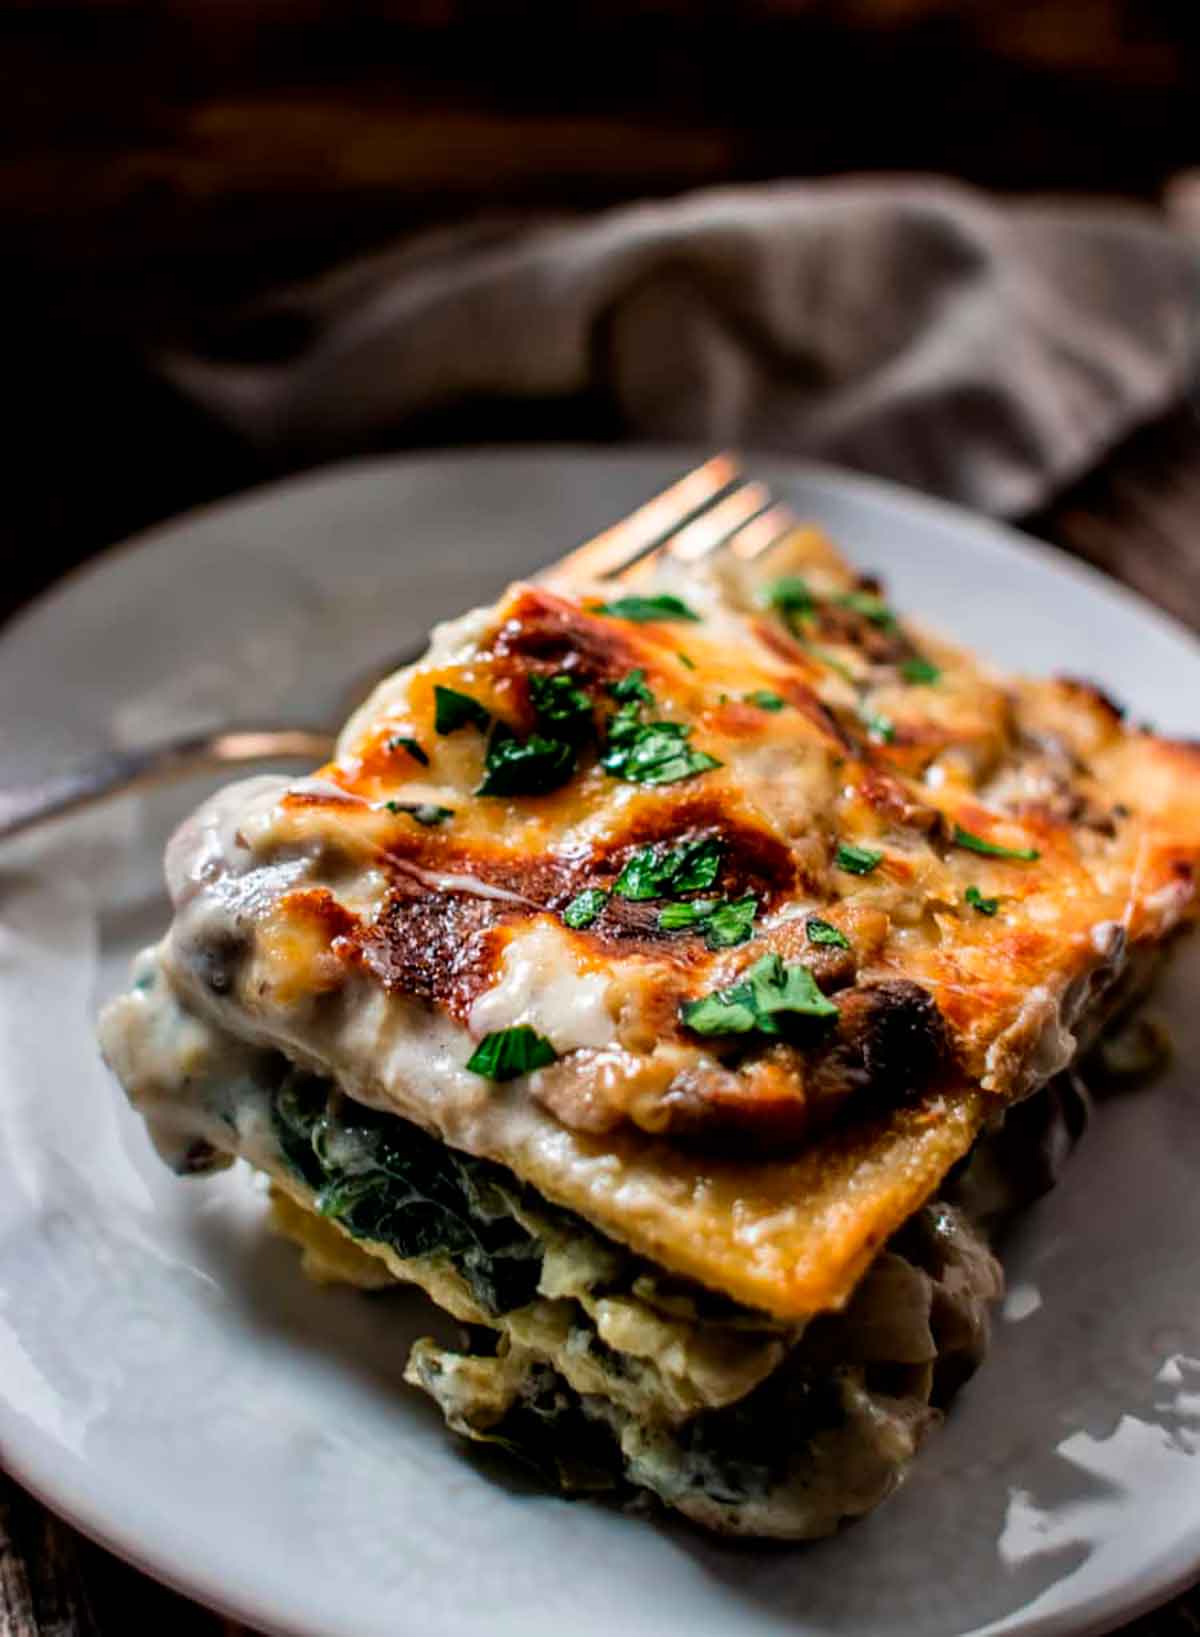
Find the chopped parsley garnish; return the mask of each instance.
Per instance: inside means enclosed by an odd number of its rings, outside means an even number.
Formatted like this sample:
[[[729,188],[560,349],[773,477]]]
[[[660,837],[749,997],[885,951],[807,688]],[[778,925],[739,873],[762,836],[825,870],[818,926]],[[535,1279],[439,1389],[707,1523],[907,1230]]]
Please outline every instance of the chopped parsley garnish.
[[[751,938],[758,906],[756,898],[751,894],[737,900],[697,899],[665,906],[657,918],[660,930],[671,931],[694,927],[703,930],[708,948],[714,950],[733,947]]]
[[[612,889],[618,896],[635,901],[676,896],[686,892],[703,890],[713,885],[719,873],[723,846],[718,838],[707,838],[672,848],[650,846],[640,849],[628,859]]]
[[[881,743],[890,744],[894,741],[896,733],[895,724],[888,718],[880,714],[868,712],[863,712],[861,718],[870,739]]]
[[[966,902],[981,914],[990,917],[997,913],[1000,901],[999,897],[985,897],[975,885],[969,885],[966,889],[964,896]]]
[[[484,764],[484,778],[475,793],[479,795],[499,796],[543,794],[557,789],[569,780],[575,770],[576,754],[574,745],[563,739],[544,737],[536,732],[525,740],[519,740],[505,724],[497,723],[489,738]]]
[[[562,911],[562,920],[570,928],[580,930],[590,926],[602,912],[609,899],[609,892],[604,889],[595,888],[582,890]]]
[[[467,1070],[497,1082],[508,1081],[554,1062],[558,1055],[550,1041],[529,1026],[521,1025],[490,1033],[483,1038],[466,1065]]]
[[[828,1019],[836,1016],[839,1009],[822,994],[808,968],[798,964],[785,964],[777,952],[762,957],[747,970],[741,981],[727,989],[717,991],[697,1001],[684,1003],[680,1010],[684,1025],[700,1035],[746,1034],[754,1031],[775,1037],[783,1033],[780,1020],[790,1017]]]
[[[632,595],[599,605],[593,612],[605,614],[640,623],[680,619],[699,623],[699,616],[688,607],[680,598],[671,594],[659,594],[651,596]]]
[[[832,924],[818,917],[810,917],[805,924],[808,941],[815,945],[835,947],[849,950],[852,946],[842,931]]]
[[[901,673],[905,681],[915,684],[932,684],[937,682],[942,675],[940,667],[923,657],[917,656],[905,660],[901,666]]]
[[[560,737],[577,743],[589,736],[594,728],[591,699],[568,672],[560,672],[549,676],[533,674],[529,677],[530,698],[534,708],[538,729],[550,737]]]
[[[879,851],[847,843],[839,843],[835,856],[836,867],[849,873],[862,876],[870,873],[882,862],[883,854]]]
[[[821,648],[813,646],[809,651],[821,662],[853,686],[857,686],[857,679],[851,670],[837,658]]]
[[[641,668],[635,668],[619,681],[608,685],[608,691],[612,697],[622,704],[637,702],[653,704],[653,696],[645,682],[645,671]]]
[[[422,825],[428,827],[436,826],[453,816],[453,810],[431,803],[402,803],[388,800],[385,804],[388,811],[397,814],[406,814]]]
[[[610,720],[608,736],[600,764],[611,775],[635,783],[656,785],[679,781],[720,766],[719,760],[686,744],[692,732],[691,725],[666,721],[643,723],[641,719],[641,703],[635,700],[624,704]]]
[[[675,656],[683,666],[690,671],[695,671],[696,667],[695,662],[684,652],[678,651]]]
[[[758,908],[757,900],[753,894],[749,894],[740,899],[727,901],[714,909],[704,922],[705,939],[709,949],[716,950],[735,946],[748,940],[752,935],[754,922]]]
[[[670,931],[680,930],[695,926],[717,910],[721,901],[715,897],[668,904],[660,912],[658,918],[658,926],[661,930]]]
[[[447,735],[464,726],[472,725],[486,732],[491,722],[491,713],[472,697],[442,685],[435,685],[435,730],[440,735]]]
[[[754,705],[763,710],[771,712],[778,712],[784,709],[786,702],[781,696],[767,689],[758,689],[744,695],[745,702]]]
[[[861,615],[882,629],[894,629],[898,623],[895,615],[884,601],[877,593],[862,591],[852,591],[840,595],[834,599],[837,604]]]
[[[1035,861],[1041,856],[1037,848],[1010,848],[991,842],[956,824],[953,831],[952,844],[979,854],[1005,859],[1024,861]]]
[[[763,596],[766,606],[791,614],[804,614],[814,609],[814,597],[805,580],[798,576],[785,576],[775,580],[766,587]]]
[[[385,749],[390,752],[400,748],[406,750],[410,756],[423,766],[429,766],[429,757],[415,738],[402,735],[396,735],[389,738],[385,744]]]

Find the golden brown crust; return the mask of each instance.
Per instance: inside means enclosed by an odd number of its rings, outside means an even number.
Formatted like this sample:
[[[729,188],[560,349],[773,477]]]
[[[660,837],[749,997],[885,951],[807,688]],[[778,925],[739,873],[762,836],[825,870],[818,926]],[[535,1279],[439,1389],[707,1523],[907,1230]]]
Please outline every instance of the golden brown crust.
[[[1128,729],[1116,707],[1091,684],[1000,679],[948,644],[900,624],[873,583],[854,578],[815,531],[800,531],[774,554],[766,574],[808,578],[813,608],[770,612],[744,577],[694,582],[695,618],[639,623],[604,612],[597,598],[517,585],[459,645],[443,640],[424,663],[385,684],[351,723],[316,786],[288,795],[254,845],[271,858],[319,845],[326,860],[324,899],[307,888],[280,895],[266,918],[240,992],[262,1026],[294,1039],[299,997],[325,995],[343,979],[376,986],[390,1003],[428,1006],[478,1037],[475,1008],[501,984],[524,938],[550,930],[562,970],[606,979],[612,1041],[559,1043],[559,1063],[511,1089],[553,1138],[491,1152],[536,1186],[650,1256],[753,1304],[792,1316],[841,1302],[878,1246],[966,1150],[984,1119],[1061,1067],[1074,1017],[1116,973],[1128,947],[1158,940],[1195,912],[1195,874],[1200,861],[1200,748]],[[567,676],[591,704],[572,775],[546,794],[480,796],[487,738],[475,724],[437,732],[435,689],[463,692],[520,738],[540,730],[530,677]],[[612,896],[620,872],[639,849],[702,841],[722,846],[716,879],[681,897],[756,898],[751,941],[713,950],[699,927],[661,928],[662,902]],[[808,966],[840,1016],[770,1038],[697,1035],[681,1005],[736,983],[765,953]],[[600,761],[618,704],[611,689],[636,670],[653,698],[643,720],[681,723],[717,766],[662,786],[629,783]],[[584,889],[611,895],[590,926],[571,930],[562,911]],[[811,942],[813,916],[840,930],[852,947],[844,956]],[[338,886],[370,873],[382,889],[361,903]],[[452,810],[445,822],[422,826],[408,809],[423,802]],[[615,1182],[599,1187],[593,1161],[603,1158]],[[451,1130],[433,1102],[420,1115]],[[394,1097],[412,1117],[415,1092]]]

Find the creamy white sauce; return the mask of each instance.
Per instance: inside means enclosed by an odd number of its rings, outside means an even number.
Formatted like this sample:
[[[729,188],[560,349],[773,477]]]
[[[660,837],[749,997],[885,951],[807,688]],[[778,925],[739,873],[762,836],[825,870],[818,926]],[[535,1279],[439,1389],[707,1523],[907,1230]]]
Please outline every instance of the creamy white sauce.
[[[512,938],[505,949],[499,982],[477,999],[470,1013],[469,1026],[474,1037],[525,1023],[549,1039],[560,1054],[582,1047],[600,1048],[614,1043],[617,1028],[608,1008],[609,978],[603,973],[582,971],[572,957],[570,944],[554,923],[543,920]]]

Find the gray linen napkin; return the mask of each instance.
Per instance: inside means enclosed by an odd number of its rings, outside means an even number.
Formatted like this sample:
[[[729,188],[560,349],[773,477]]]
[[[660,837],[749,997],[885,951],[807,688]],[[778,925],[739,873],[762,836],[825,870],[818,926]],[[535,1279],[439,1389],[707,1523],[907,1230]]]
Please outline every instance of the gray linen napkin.
[[[520,406],[592,406],[597,430],[637,438],[783,450],[869,469],[1002,515],[1034,509],[1136,425],[1170,407],[1187,393],[1196,368],[1200,283],[1195,245],[1146,207],[1046,202],[1000,205],[959,184],[916,178],[770,185],[706,192],[581,219],[475,225],[432,233],[284,292],[241,316],[217,355],[173,354],[162,365],[174,382],[269,459],[285,466],[424,440],[440,415],[469,408],[475,437],[504,439]],[[274,356],[254,359],[269,335]],[[590,426],[572,414],[571,435]]]

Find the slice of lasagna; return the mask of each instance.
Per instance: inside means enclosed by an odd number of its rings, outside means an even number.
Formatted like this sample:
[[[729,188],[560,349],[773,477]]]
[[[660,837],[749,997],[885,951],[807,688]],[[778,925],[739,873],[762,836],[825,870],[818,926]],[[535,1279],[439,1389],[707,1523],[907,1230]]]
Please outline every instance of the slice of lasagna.
[[[980,1358],[1001,1276],[967,1200],[1008,1107],[1055,1091],[1079,1049],[1142,988],[1155,953],[1192,912],[1200,836],[1200,750],[1134,729],[1089,685],[1005,679],[898,616],[875,581],[854,575],[817,530],[796,528],[756,565],[721,557],[617,596],[603,586],[515,584],[495,606],[438,629],[425,659],[384,682],[347,726],[331,764],[299,782],[260,777],[223,791],[184,825],[167,850],[175,923],[102,1018],[103,1049],[172,1168],[190,1175],[244,1158],[272,1179],[275,1224],[300,1244],[308,1272],[373,1288],[415,1282],[463,1326],[461,1347],[418,1342],[408,1370],[460,1434],[512,1446],[569,1486],[636,1485],[714,1530],[792,1539],[823,1534],[886,1496],[950,1394]],[[1036,1167],[1034,1121],[1013,1119],[1000,1142],[1018,1172]]]

